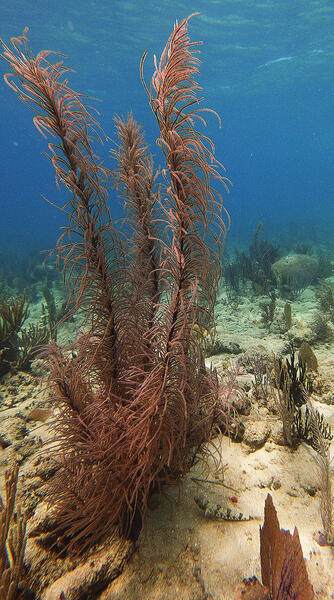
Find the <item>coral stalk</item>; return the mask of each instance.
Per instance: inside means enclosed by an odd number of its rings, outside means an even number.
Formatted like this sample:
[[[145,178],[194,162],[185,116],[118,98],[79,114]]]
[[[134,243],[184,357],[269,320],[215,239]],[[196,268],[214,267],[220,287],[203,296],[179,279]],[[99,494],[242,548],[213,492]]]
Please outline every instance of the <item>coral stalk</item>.
[[[49,143],[50,157],[55,168],[56,180],[74,194],[64,207],[69,213],[69,222],[57,245],[59,261],[64,260],[64,276],[71,289],[76,308],[85,315],[85,331],[76,341],[74,354],[64,351],[54,342],[49,349],[50,380],[53,400],[59,410],[55,424],[57,442],[54,453],[60,467],[49,488],[50,500],[60,513],[64,531],[72,549],[80,551],[108,532],[137,538],[150,494],[179,479],[187,472],[221,421],[216,373],[206,370],[196,327],[210,329],[214,323],[213,311],[220,278],[220,260],[225,232],[222,198],[210,185],[213,177],[226,189],[228,182],[222,175],[210,140],[194,129],[194,121],[204,122],[198,105],[196,76],[198,72],[197,44],[191,43],[188,34],[188,18],[174,28],[152,79],[148,98],[160,126],[159,144],[167,160],[159,187],[154,187],[158,177],[138,126],[132,118],[116,120],[118,143],[112,153],[118,164],[113,174],[101,165],[92,149],[92,142],[98,138],[99,125],[84,105],[83,97],[69,87],[66,77],[69,70],[59,62],[49,62],[50,52],[41,52],[35,57],[29,52],[26,33],[12,40],[12,48],[3,43],[3,56],[13,71],[5,79],[21,100],[36,110],[34,123],[43,136],[58,137],[58,142]],[[107,204],[107,186],[110,175],[122,193],[128,230],[133,235],[126,246],[112,223]]]

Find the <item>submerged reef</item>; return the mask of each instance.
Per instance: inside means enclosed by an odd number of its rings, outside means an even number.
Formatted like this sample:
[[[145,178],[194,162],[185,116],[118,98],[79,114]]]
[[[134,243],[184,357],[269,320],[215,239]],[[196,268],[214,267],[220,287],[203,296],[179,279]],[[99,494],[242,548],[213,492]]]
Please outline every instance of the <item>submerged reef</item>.
[[[65,187],[68,224],[62,231],[53,255],[63,271],[65,288],[61,297],[56,286],[54,263],[48,278],[36,266],[33,295],[18,295],[24,280],[16,281],[12,267],[0,273],[3,295],[0,329],[4,333],[0,354],[6,369],[1,385],[0,469],[15,461],[22,466],[6,472],[4,502],[0,504],[1,547],[4,576],[2,589],[23,599],[86,600],[104,598],[225,598],[265,600],[314,597],[311,580],[320,600],[324,599],[333,579],[331,559],[320,546],[333,544],[334,528],[330,450],[334,420],[334,381],[330,341],[334,310],[332,281],[321,279],[332,275],[332,261],[306,244],[294,247],[292,255],[262,237],[262,223],[258,224],[247,252],[235,251],[235,261],[225,260],[225,286],[221,287],[221,263],[228,218],[220,193],[228,191],[229,182],[214,155],[212,143],[194,125],[205,117],[198,96],[198,46],[188,36],[189,17],[175,26],[148,85],[144,76],[145,53],[139,72],[159,129],[158,144],[166,161],[162,170],[156,169],[141,128],[132,114],[116,118],[110,168],[97,157],[95,145],[104,134],[82,95],[69,87],[67,68],[51,52],[30,53],[26,32],[3,47],[3,57],[12,69],[5,79],[20,99],[35,109],[34,125],[49,141],[49,154],[59,183]],[[48,373],[38,361],[31,375],[13,373],[32,364],[21,355],[25,336],[33,339],[40,329],[53,342],[43,351]],[[109,200],[121,196],[126,236],[110,217]],[[297,531],[292,535],[280,529],[271,493],[281,519],[298,526],[310,574],[308,578]],[[322,313],[327,329],[326,346],[321,344],[321,327],[311,329],[316,309]],[[40,321],[26,327],[29,309],[41,313]],[[281,263],[294,262],[294,270],[284,273]],[[258,534],[265,501],[265,521]],[[15,321],[12,337],[7,334]]]

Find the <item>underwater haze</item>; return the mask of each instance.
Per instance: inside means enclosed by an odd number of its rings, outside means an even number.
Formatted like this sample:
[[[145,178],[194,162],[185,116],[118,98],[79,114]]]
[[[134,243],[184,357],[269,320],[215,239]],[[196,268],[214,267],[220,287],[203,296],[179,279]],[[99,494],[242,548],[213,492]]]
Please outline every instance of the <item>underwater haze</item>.
[[[195,12],[201,13],[190,21],[190,39],[203,41],[200,83],[205,97],[205,105],[217,111],[222,119],[222,129],[213,115],[208,116],[207,134],[215,141],[217,157],[224,165],[234,187],[224,201],[231,216],[230,248],[247,246],[258,222],[263,221],[266,237],[289,247],[294,241],[331,247],[334,222],[333,160],[334,156],[334,6],[331,0],[236,0],[176,1],[70,0],[0,1],[0,36],[7,44],[10,37],[20,35],[27,25],[30,48],[36,53],[43,49],[54,50],[66,55],[66,65],[75,70],[70,76],[70,87],[102,101],[94,103],[100,113],[101,125],[108,136],[114,137],[114,114],[124,115],[132,110],[136,120],[142,123],[153,153],[160,159],[155,146],[158,130],[140,79],[139,64],[143,51],[149,50],[144,72],[148,81],[153,73],[153,56],[160,54],[175,22]],[[49,203],[61,206],[66,200],[66,191],[55,186],[53,169],[45,156],[46,142],[33,126],[31,110],[17,101],[13,93],[2,81],[0,85],[1,119],[1,180],[0,252],[11,251],[22,253],[54,247],[64,216]],[[109,166],[108,143],[97,152]],[[114,214],[119,214],[119,200],[111,193]],[[8,68],[4,61],[0,66],[1,81]]]
[[[334,0],[0,0],[0,166],[0,600],[15,595],[16,599],[169,600],[265,598],[334,599],[334,113]],[[219,204],[220,192],[231,221],[222,257],[220,235],[228,218]],[[23,73],[20,90],[6,76],[10,68],[2,53],[6,52],[15,73]],[[37,130],[34,112],[20,98],[37,104]],[[138,132],[137,123],[141,123],[150,152]],[[197,81],[197,56],[201,63]]]

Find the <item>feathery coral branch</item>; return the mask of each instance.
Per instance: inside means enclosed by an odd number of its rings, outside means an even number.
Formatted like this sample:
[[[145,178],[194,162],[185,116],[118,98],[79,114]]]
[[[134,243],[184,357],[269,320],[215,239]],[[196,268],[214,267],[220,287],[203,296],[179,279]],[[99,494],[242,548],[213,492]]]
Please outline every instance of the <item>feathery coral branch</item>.
[[[216,372],[206,371],[202,349],[194,325],[210,329],[214,322],[213,312],[220,276],[220,259],[225,233],[221,197],[210,184],[213,177],[227,189],[228,183],[214,157],[212,142],[194,128],[194,122],[205,123],[198,106],[196,75],[198,71],[197,44],[191,43],[188,34],[189,17],[176,26],[156,67],[148,94],[160,128],[159,144],[166,158],[162,188],[154,191],[156,175],[139,128],[131,116],[125,121],[116,119],[118,144],[112,153],[118,164],[113,179],[122,192],[128,228],[134,235],[126,248],[111,221],[107,205],[107,181],[110,173],[100,165],[90,145],[98,137],[99,125],[83,104],[83,97],[69,87],[66,77],[69,70],[59,62],[49,62],[51,52],[41,52],[35,57],[29,52],[26,34],[12,40],[12,49],[3,43],[3,56],[13,70],[6,80],[21,100],[33,107],[36,112],[34,123],[42,135],[58,136],[58,142],[49,143],[50,157],[55,168],[57,180],[74,193],[65,206],[69,211],[69,223],[57,244],[59,260],[64,258],[65,279],[72,284],[72,295],[78,308],[86,314],[86,330],[76,342],[76,352],[73,356],[53,343],[48,354],[53,401],[60,407],[55,425],[58,440],[54,452],[61,465],[49,488],[51,500],[60,512],[64,531],[71,539],[70,548],[82,549],[106,533],[118,532],[135,538],[140,530],[149,495],[168,483],[177,481],[190,467],[213,433],[220,416]]]
[[[98,134],[99,124],[84,105],[82,95],[70,88],[65,77],[70,69],[63,66],[61,61],[54,63],[49,62],[49,57],[58,53],[47,51],[40,52],[35,59],[27,47],[27,27],[21,37],[11,39],[12,50],[2,42],[4,50],[3,57],[11,67],[12,73],[5,76],[6,81],[22,101],[32,107],[37,114],[34,118],[34,124],[43,136],[57,137],[60,142],[50,142],[48,146],[50,153],[49,157],[55,169],[57,184],[62,183],[73,195],[64,208],[70,208],[69,223],[59,240],[57,247],[59,260],[64,259],[64,273],[72,290],[71,297],[75,299],[76,307],[82,310],[87,306],[94,321],[95,336],[99,335],[104,346],[108,344],[109,358],[114,352],[114,376],[116,372],[117,358],[116,354],[115,301],[115,282],[111,280],[109,270],[112,255],[117,254],[118,262],[122,257],[120,239],[112,225],[106,203],[107,199],[107,172],[97,161],[91,147],[92,140],[100,138]],[[110,248],[110,253],[106,252],[104,237],[107,232]],[[109,265],[105,264],[109,253]]]

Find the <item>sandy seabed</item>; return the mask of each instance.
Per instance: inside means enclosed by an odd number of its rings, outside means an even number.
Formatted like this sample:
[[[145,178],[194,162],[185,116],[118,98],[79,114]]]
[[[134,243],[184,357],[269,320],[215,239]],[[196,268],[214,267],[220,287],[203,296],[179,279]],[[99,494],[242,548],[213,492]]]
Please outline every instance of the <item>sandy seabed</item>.
[[[124,547],[117,553],[107,539],[88,556],[78,561],[62,560],[40,546],[38,532],[42,530],[44,503],[42,489],[48,468],[39,457],[52,438],[52,409],[43,390],[43,374],[36,367],[31,375],[24,374],[8,375],[0,388],[1,402],[1,435],[9,444],[0,451],[0,475],[14,458],[21,463],[18,498],[32,515],[28,522],[28,536],[26,562],[41,600],[59,600],[63,591],[67,600],[176,600],[233,600],[236,587],[245,578],[255,575],[261,580],[260,561],[259,527],[263,521],[264,502],[268,492],[272,495],[281,527],[292,531],[297,526],[310,580],[314,588],[315,598],[322,600],[334,598],[334,549],[328,546],[320,546],[317,540],[322,527],[320,508],[319,476],[314,450],[302,442],[294,452],[282,444],[282,427],[278,415],[261,400],[255,398],[252,389],[252,374],[242,369],[238,378],[241,391],[251,402],[250,414],[239,416],[246,429],[243,442],[235,442],[224,436],[218,436],[211,447],[213,455],[221,454],[225,473],[217,477],[216,462],[210,458],[203,473],[199,463],[177,489],[166,490],[166,497],[153,498],[143,531],[135,548]],[[315,308],[314,292],[307,288],[292,305],[292,329],[281,335],[274,326],[268,329],[261,324],[259,301],[245,297],[232,306],[224,294],[220,298],[217,309],[217,335],[227,348],[239,347],[238,354],[224,352],[208,359],[223,374],[227,364],[232,365],[250,352],[277,353],[286,352],[289,340],[299,343],[308,333]],[[313,345],[319,363],[317,392],[313,397],[316,406],[329,423],[334,423],[334,342]],[[249,520],[231,521],[207,517],[195,501],[199,496],[206,505],[243,514]],[[218,483],[208,483],[197,481],[204,478]],[[278,302],[278,313],[284,306]],[[3,476],[0,490],[3,496]]]

